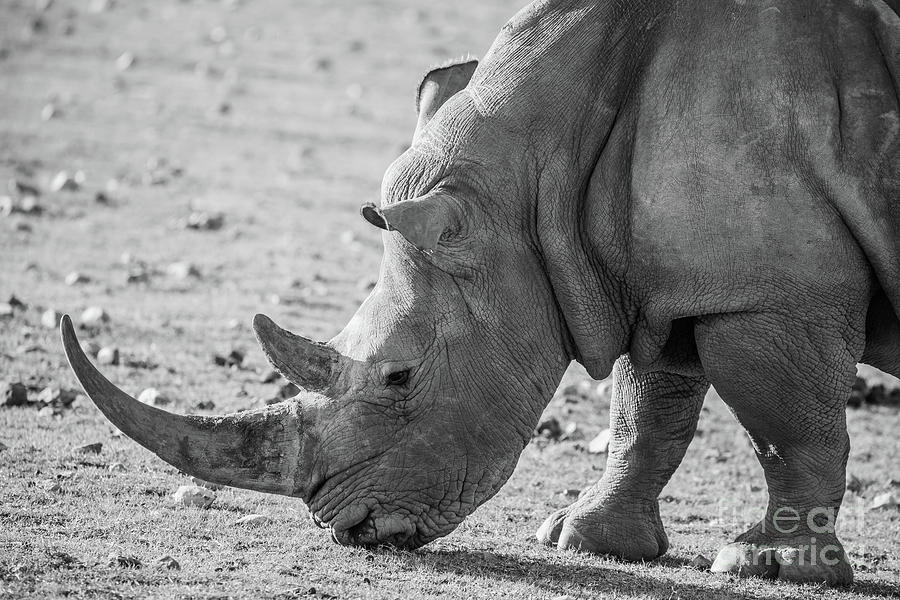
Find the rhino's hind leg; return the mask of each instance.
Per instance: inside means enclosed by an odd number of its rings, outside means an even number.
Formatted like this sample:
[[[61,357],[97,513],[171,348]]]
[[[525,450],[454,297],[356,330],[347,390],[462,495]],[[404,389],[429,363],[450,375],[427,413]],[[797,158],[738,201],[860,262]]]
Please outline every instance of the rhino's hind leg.
[[[863,349],[862,320],[839,311],[823,310],[816,322],[799,322],[795,317],[762,313],[721,315],[700,319],[695,329],[699,354],[708,378],[748,432],[765,473],[770,500],[763,519],[720,552],[713,565],[713,571],[762,576],[800,582],[822,582],[835,586],[852,582],[852,571],[833,527],[844,495],[846,462],[849,450],[845,406],[855,374],[855,363]]]
[[[657,497],[681,461],[695,431],[704,396],[709,386],[705,379],[658,372],[641,374],[635,372],[628,357],[624,355],[615,365],[610,419],[611,439],[606,471],[600,481],[589,489],[572,505],[551,515],[538,530],[537,537],[541,542],[563,548],[572,548],[598,553],[614,555],[631,560],[653,559],[668,549],[668,541],[660,518]]]

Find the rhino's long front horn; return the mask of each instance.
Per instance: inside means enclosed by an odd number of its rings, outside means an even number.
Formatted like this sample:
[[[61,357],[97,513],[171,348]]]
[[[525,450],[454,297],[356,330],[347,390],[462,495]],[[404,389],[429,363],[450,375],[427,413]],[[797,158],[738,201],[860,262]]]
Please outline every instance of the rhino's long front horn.
[[[81,349],[70,318],[66,315],[62,318],[61,331],[65,352],[70,365],[87,394],[106,417],[124,433],[169,463],[186,473],[211,482],[242,488],[286,495],[300,495],[299,487],[302,482],[297,473],[301,443],[300,417],[296,403],[284,403],[261,409],[220,416],[176,415],[139,402],[108,381],[93,365]]]
[[[292,333],[281,328],[265,315],[258,314],[254,317],[253,324],[256,336],[269,362],[285,377],[299,387],[309,391],[322,390],[329,382],[335,365],[340,357],[339,353],[329,346]]]

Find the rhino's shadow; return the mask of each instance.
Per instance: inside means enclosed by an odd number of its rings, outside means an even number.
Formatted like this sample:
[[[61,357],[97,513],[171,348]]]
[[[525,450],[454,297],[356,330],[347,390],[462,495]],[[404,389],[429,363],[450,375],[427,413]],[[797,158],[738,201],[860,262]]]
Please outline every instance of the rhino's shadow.
[[[472,575],[515,582],[526,582],[548,592],[558,595],[586,593],[593,594],[614,592],[618,594],[666,597],[704,597],[713,595],[717,598],[739,600],[747,599],[747,592],[681,582],[677,569],[689,566],[690,560],[676,556],[664,556],[652,564],[671,567],[671,577],[647,575],[590,565],[566,563],[564,558],[531,557],[489,553],[472,550],[435,550],[423,549],[412,553],[400,552],[399,557],[411,567],[427,566],[435,572],[453,575]],[[883,581],[863,581],[843,590],[847,597],[884,598],[897,598],[900,594],[900,584]],[[769,595],[757,588],[751,594],[758,600],[781,600],[785,595],[773,589]]]

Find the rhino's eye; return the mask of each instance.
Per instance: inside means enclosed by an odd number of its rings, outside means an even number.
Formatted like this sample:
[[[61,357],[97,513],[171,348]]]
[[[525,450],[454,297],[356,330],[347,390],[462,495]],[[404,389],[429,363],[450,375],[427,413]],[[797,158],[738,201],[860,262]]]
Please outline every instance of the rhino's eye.
[[[410,372],[407,368],[407,370],[395,371],[390,373],[385,377],[385,381],[388,386],[400,386],[405,385],[408,381]]]

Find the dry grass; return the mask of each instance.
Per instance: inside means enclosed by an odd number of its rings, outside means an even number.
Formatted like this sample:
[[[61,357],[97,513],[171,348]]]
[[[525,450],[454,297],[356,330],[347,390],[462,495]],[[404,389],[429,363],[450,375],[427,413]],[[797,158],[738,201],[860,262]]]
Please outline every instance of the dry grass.
[[[362,2],[120,2],[102,13],[88,11],[89,2],[56,2],[40,13],[33,2],[3,0],[0,32],[0,177],[46,183],[59,169],[84,170],[88,178],[81,191],[43,194],[43,215],[0,219],[0,295],[15,294],[30,306],[0,324],[0,378],[75,388],[54,331],[40,327],[40,310],[50,307],[76,314],[89,305],[103,305],[113,318],[93,339],[118,345],[125,359],[148,361],[154,368],[105,367],[108,376],[134,394],[151,384],[178,398],[175,410],[188,411],[200,399],[214,399],[218,412],[250,406],[276,389],[256,381],[264,362],[245,323],[262,309],[291,328],[323,339],[337,331],[365,295],[380,258],[379,235],[356,215],[359,204],[377,197],[382,171],[408,142],[414,122],[412,99],[417,78],[430,64],[467,51],[482,53],[504,21],[518,8],[515,2],[460,2],[424,7],[410,0],[369,0]],[[599,477],[604,462],[581,451],[576,441],[531,444],[508,485],[452,535],[414,553],[341,549],[311,524],[299,501],[241,491],[221,491],[210,510],[173,508],[167,496],[186,479],[128,440],[114,437],[112,427],[90,407],[40,419],[33,407],[0,410],[0,490],[0,597],[363,597],[529,597],[842,598],[881,597],[900,594],[900,513],[862,510],[892,477],[900,480],[899,415],[883,409],[851,411],[851,471],[868,484],[861,496],[849,495],[841,524],[843,539],[857,568],[858,584],[840,591],[710,575],[686,566],[696,552],[710,556],[760,515],[765,499],[761,474],[744,435],[714,396],[683,466],[665,491],[662,510],[673,546],[665,559],[649,564],[631,564],[537,547],[531,535],[546,514],[568,502],[559,492],[584,486]],[[180,282],[158,273],[147,283],[126,283],[125,251],[162,273],[171,261],[191,261],[203,277]],[[574,420],[589,439],[607,419],[605,403],[585,400],[574,404],[559,399],[549,409],[565,421]],[[226,227],[216,232],[188,231],[173,224],[193,207],[223,211]],[[248,349],[247,369],[225,370],[210,363],[209,354],[236,346]],[[148,161],[161,157],[183,172],[155,185],[147,179]],[[274,523],[248,532],[232,523],[250,511],[270,515]],[[109,553],[137,556],[144,566],[134,569],[106,565]],[[110,177],[122,182],[108,206],[92,199]],[[100,455],[75,455],[72,446],[97,440],[105,444]],[[62,278],[75,269],[92,277],[89,283],[66,287]],[[168,553],[180,562],[181,571],[158,569],[153,560]],[[132,68],[118,72],[115,59],[127,50],[137,58]],[[40,117],[48,102],[59,112],[47,122]],[[211,41],[222,26],[231,44]],[[115,461],[125,465],[121,473],[107,469]]]

